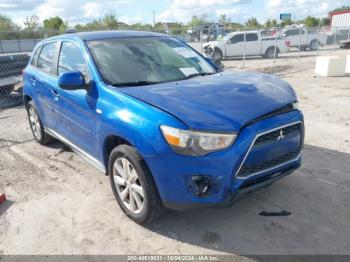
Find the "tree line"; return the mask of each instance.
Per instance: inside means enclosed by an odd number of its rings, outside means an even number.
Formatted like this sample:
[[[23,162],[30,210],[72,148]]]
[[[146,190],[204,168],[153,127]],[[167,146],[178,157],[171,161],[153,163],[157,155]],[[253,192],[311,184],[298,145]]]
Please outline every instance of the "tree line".
[[[205,24],[213,23],[214,21],[210,20],[207,15],[202,15],[200,16],[194,15],[188,23],[165,23],[159,22],[154,25],[145,23],[136,23],[128,25],[119,21],[116,16],[111,14],[99,19],[95,19],[90,22],[83,24],[76,24],[75,29],[79,31],[105,30],[108,29],[120,29],[139,30],[163,32],[177,35],[178,34],[185,34],[188,29],[197,28]],[[64,32],[69,28],[68,23],[58,16],[45,19],[41,24],[40,19],[37,15],[27,16],[23,22],[24,28],[20,27],[11,20],[8,16],[0,14],[0,39],[22,39],[28,37],[28,32],[32,32],[30,36],[40,38]],[[280,22],[276,19],[269,19],[264,23],[259,23],[256,17],[249,18],[244,24],[233,22],[224,14],[219,17],[217,22],[223,25],[227,30],[236,30],[245,28],[249,28],[253,29],[260,28],[285,27],[294,23],[303,24],[308,27],[328,26],[330,23],[330,16],[321,18],[309,16],[301,20],[295,21],[290,20],[280,21]],[[328,13],[339,11],[350,10],[350,6],[344,6],[328,12]]]

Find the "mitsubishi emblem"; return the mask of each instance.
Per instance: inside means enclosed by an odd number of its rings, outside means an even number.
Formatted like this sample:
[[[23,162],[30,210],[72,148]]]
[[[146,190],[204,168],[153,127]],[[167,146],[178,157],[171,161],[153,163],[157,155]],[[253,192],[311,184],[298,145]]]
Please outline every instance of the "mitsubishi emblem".
[[[282,129],[281,128],[278,138],[277,136],[277,141],[282,140],[280,139],[284,139],[284,134]]]

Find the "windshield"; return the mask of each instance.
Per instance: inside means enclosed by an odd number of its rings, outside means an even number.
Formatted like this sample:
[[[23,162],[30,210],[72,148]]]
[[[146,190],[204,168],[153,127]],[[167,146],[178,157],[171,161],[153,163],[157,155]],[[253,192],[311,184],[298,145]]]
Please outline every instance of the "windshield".
[[[87,44],[104,81],[108,84],[116,86],[129,85],[142,85],[179,80],[188,78],[193,76],[211,74],[216,73],[216,69],[203,58],[179,40],[167,37],[145,37],[141,38],[135,37],[133,38],[126,38],[110,39],[87,41]]]

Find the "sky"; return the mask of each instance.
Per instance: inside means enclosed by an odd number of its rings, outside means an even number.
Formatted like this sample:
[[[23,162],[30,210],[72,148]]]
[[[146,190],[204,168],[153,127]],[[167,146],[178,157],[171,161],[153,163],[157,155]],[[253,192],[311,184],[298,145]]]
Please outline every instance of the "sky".
[[[38,15],[41,21],[47,18],[55,16],[59,16],[71,26],[80,23],[85,23],[93,19],[100,18],[107,14],[113,14],[117,16],[118,20],[129,24],[138,22],[147,23],[153,23],[153,9],[155,13],[156,22],[181,22],[185,23],[189,21],[193,15],[198,15],[207,14],[208,18],[214,21],[218,19],[222,13],[230,18],[232,22],[244,22],[250,17],[254,16],[261,22],[271,19],[278,19],[280,13],[291,13],[293,17],[298,20],[310,15],[318,17],[326,16],[328,11],[344,5],[349,5],[349,0],[243,0],[165,0],[161,1],[153,0],[97,0],[93,1],[89,0],[0,0],[0,13],[11,17],[13,21],[22,26],[25,17],[35,14]]]

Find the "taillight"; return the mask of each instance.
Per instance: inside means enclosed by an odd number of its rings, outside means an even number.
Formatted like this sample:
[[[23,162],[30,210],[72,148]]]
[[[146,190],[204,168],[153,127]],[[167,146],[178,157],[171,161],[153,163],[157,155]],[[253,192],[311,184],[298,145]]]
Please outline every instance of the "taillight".
[[[289,47],[290,47],[290,41],[285,41],[286,46]]]

